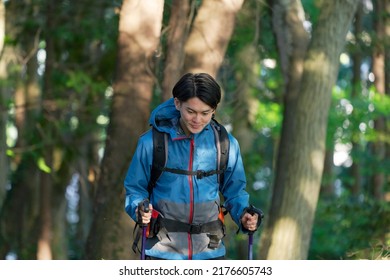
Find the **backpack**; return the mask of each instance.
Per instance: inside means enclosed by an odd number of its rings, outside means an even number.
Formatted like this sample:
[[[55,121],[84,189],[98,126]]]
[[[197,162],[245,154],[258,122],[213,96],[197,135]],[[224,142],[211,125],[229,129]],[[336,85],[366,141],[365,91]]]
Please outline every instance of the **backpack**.
[[[196,175],[198,179],[216,174],[218,175],[218,181],[221,186],[224,181],[224,173],[227,167],[229,155],[229,148],[230,144],[227,131],[225,127],[219,124],[216,120],[212,119],[211,123],[210,123],[215,135],[215,144],[217,148],[217,165],[215,170],[208,171],[198,170],[194,171],[175,169],[169,168],[165,166],[167,161],[168,153],[168,134],[159,131],[153,127],[152,129],[153,137],[153,159],[150,179],[148,185],[148,191],[150,196],[159,178],[164,171],[183,175]]]

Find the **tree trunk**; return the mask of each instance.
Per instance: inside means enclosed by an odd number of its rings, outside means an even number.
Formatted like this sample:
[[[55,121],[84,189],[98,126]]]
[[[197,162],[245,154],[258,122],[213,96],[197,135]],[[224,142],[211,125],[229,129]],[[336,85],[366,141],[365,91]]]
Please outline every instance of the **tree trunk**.
[[[12,177],[11,188],[7,193],[6,201],[1,211],[0,223],[4,230],[2,232],[4,239],[4,247],[16,254],[17,258],[24,259],[36,259],[37,228],[38,204],[39,178],[37,168],[29,150],[30,140],[33,137],[31,133],[36,124],[35,112],[37,104],[33,100],[32,96],[41,93],[37,91],[36,58],[34,55],[36,30],[29,30],[28,34],[21,37],[26,38],[25,44],[21,42],[14,47],[7,47],[3,54],[2,63],[8,64],[7,59],[14,62],[21,60],[22,53],[31,53],[30,59],[23,58],[26,65],[26,71],[27,75],[23,76],[19,71],[19,67],[13,64],[12,67],[8,66],[8,69],[15,69],[9,73],[8,81],[13,81],[16,85],[14,89],[15,109],[15,125],[18,131],[18,137],[17,142],[13,150],[15,155],[12,163],[18,166]],[[18,29],[15,20],[26,20],[28,9],[27,10],[22,2],[11,2],[7,4],[7,25],[6,23],[7,35],[11,38],[18,38]],[[20,77],[27,77],[27,82]],[[31,106],[35,103],[35,107]]]
[[[131,249],[133,223],[125,212],[124,207],[124,195],[123,180],[139,136],[146,128],[150,112],[149,107],[152,97],[154,78],[150,69],[155,51],[158,48],[161,30],[163,10],[163,0],[147,0],[141,1],[135,0],[125,0],[122,5],[122,9],[120,14],[117,65],[110,119],[110,123],[107,130],[107,138],[105,151],[101,166],[101,175],[99,179],[97,196],[95,203],[95,213],[86,248],[86,259],[125,259],[136,258]]]
[[[385,39],[386,41],[385,32],[385,20],[389,15],[384,12],[386,8],[385,5],[385,1],[379,0],[374,0],[375,14],[375,32],[377,35],[377,40],[374,45],[372,61],[372,69],[375,79],[374,83],[377,93],[381,95],[385,95]],[[382,170],[381,166],[385,158],[386,152],[385,142],[382,140],[385,138],[380,136],[386,134],[385,130],[386,122],[386,118],[381,116],[374,120],[374,127],[379,137],[373,144],[373,155],[375,164],[372,165],[371,191],[374,197],[379,200],[383,199],[383,191],[385,180],[384,174],[385,170]]]
[[[362,89],[361,80],[360,75],[361,77],[362,52],[361,53],[362,43],[361,38],[362,34],[363,6],[361,1],[358,6],[355,18],[354,27],[354,32],[356,39],[357,37],[355,50],[352,55],[353,68],[352,69],[352,91],[351,96],[353,100],[359,99]],[[362,189],[361,170],[360,166],[361,164],[359,160],[361,152],[361,147],[357,141],[354,140],[359,138],[357,137],[352,137],[352,156],[353,162],[351,168],[351,175],[353,178],[353,182],[351,188],[351,193],[353,198],[356,199],[361,193]],[[353,135],[360,134],[359,121],[355,118],[352,119],[357,121],[352,125],[354,126],[352,131]],[[356,109],[351,113],[356,116]]]
[[[10,249],[10,245],[6,241],[5,225],[3,209],[4,204],[6,197],[8,178],[8,174],[9,166],[6,153],[7,149],[6,134],[6,126],[8,118],[8,109],[6,105],[7,104],[8,94],[7,88],[3,85],[3,81],[7,80],[6,62],[4,60],[4,49],[5,27],[6,13],[5,8],[3,0],[0,4],[0,54],[2,54],[0,57],[0,81],[2,82],[0,86],[0,227],[4,229],[0,233],[0,244],[2,244],[0,247],[0,257],[2,260],[6,256]]]
[[[167,42],[167,51],[164,72],[164,76],[162,84],[162,94],[163,100],[167,100],[172,97],[172,90],[175,84],[181,76],[184,62],[184,44],[188,36],[191,18],[189,13],[190,11],[190,5],[189,0],[173,0],[172,3]]]
[[[0,210],[2,207],[4,199],[5,201],[7,182],[8,184],[8,164],[6,152],[7,151],[6,136],[6,125],[8,117],[7,98],[7,92],[4,86],[2,84],[0,90]],[[4,3],[3,0],[0,4],[0,53],[4,53],[3,52],[5,33],[5,18],[6,16]],[[3,59],[1,59],[0,64],[0,80],[5,82],[7,75]]]
[[[243,26],[236,25],[237,32],[247,27],[248,22],[253,18],[255,27],[253,34],[253,40],[250,40],[237,54],[232,60],[237,61],[234,65],[234,74],[237,85],[233,95],[232,100],[227,101],[233,106],[231,121],[233,128],[232,132],[238,140],[243,157],[251,153],[257,153],[257,149],[253,145],[258,133],[253,128],[255,125],[259,102],[253,93],[253,89],[258,82],[258,71],[253,69],[258,69],[258,64],[261,59],[259,53],[257,44],[259,40],[261,25],[260,17],[263,9],[267,6],[263,3],[257,1],[255,2],[246,2],[241,11],[243,15],[250,15],[250,18],[241,21]]]
[[[280,66],[284,77],[284,116],[281,139],[277,152],[278,156],[275,166],[280,165],[282,152],[281,149],[287,150],[287,147],[282,146],[282,142],[286,135],[293,135],[295,132],[294,128],[286,124],[287,120],[293,121],[296,114],[296,105],[299,94],[299,85],[301,82],[304,65],[304,61],[309,41],[309,36],[303,27],[304,15],[302,4],[298,1],[285,2],[281,1],[273,1],[272,10],[272,22],[278,48]],[[273,239],[273,230],[271,225],[278,219],[280,214],[272,211],[274,205],[280,206],[282,201],[276,199],[285,191],[283,185],[274,182],[272,197],[268,220],[266,222],[263,233],[261,237],[261,245],[259,254],[260,258],[264,259],[271,258],[268,255]],[[279,168],[275,171],[278,173]]]
[[[336,80],[338,69],[338,59],[344,45],[347,32],[357,6],[358,1],[336,0],[322,2],[320,18],[313,32],[311,42],[303,62],[303,68],[299,62],[297,70],[293,69],[294,63],[288,68],[296,77],[287,81],[287,88],[289,93],[285,95],[285,107],[281,140],[278,153],[276,175],[268,220],[263,233],[260,257],[268,259],[307,259],[315,211],[317,204],[324,164],[325,144],[326,129],[332,88]],[[298,31],[302,32],[301,22],[297,13],[298,9],[286,9],[286,21],[297,22]],[[292,44],[298,44],[299,42],[294,41],[297,37],[292,36]]]
[[[192,27],[191,32],[185,46],[185,53],[184,72],[205,72],[215,77],[223,61],[226,49],[234,29],[236,13],[241,9],[244,0],[203,0]]]
[[[54,124],[56,121],[57,109],[54,98],[54,93],[52,80],[53,76],[54,58],[54,38],[48,34],[51,34],[55,25],[54,21],[55,5],[54,0],[48,0],[45,12],[46,12],[46,20],[47,36],[45,37],[46,43],[46,51],[45,70],[43,90],[43,114],[44,118],[42,126],[43,130],[44,147],[43,156],[44,164],[51,170],[41,171],[40,194],[40,209],[39,214],[40,224],[37,249],[37,260],[49,260],[53,258],[52,245],[53,234],[52,211],[51,205],[53,189],[53,180],[52,176],[53,168],[53,159],[54,147],[53,143],[55,133]]]
[[[257,100],[251,94],[251,87],[255,82],[258,77],[255,75],[258,73],[253,73],[254,65],[252,64],[258,63],[259,59],[258,54],[254,46],[253,45],[243,48],[236,59],[240,62],[235,71],[237,83],[237,89],[234,95],[234,107],[232,120],[233,128],[233,133],[239,141],[241,153],[244,155],[253,152],[253,143],[255,138],[255,134],[252,128],[255,121],[255,115],[258,109],[257,106]]]
[[[321,191],[321,195],[325,198],[333,198],[335,194],[334,182],[333,173],[333,153],[334,153],[333,149],[327,149],[325,155],[324,164],[324,168],[322,180]]]
[[[390,96],[390,50],[389,52],[390,47],[390,43],[387,39],[387,41],[385,44],[385,93],[389,98]],[[390,38],[390,18],[388,17],[385,20],[385,36],[386,38]],[[390,1],[386,0],[385,3],[385,7],[384,12],[388,15],[390,14]],[[388,141],[386,144],[386,158],[389,159],[390,157],[390,145]],[[387,115],[387,119],[386,124],[387,122],[386,130],[389,135],[390,131],[390,117],[388,116]],[[390,200],[390,191],[387,191],[385,195],[385,200],[389,202]],[[388,174],[386,181],[388,185],[390,179]]]

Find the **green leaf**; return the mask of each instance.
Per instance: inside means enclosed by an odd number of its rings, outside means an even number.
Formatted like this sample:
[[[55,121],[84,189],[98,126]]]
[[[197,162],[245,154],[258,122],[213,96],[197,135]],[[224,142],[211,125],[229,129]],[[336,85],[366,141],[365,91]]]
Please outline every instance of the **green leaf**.
[[[51,173],[51,168],[46,164],[44,159],[43,158],[39,158],[37,164],[38,162],[38,165],[39,169],[46,173]]]
[[[6,149],[8,150],[6,152],[7,156],[12,157],[16,156],[15,155],[14,151],[10,149]]]

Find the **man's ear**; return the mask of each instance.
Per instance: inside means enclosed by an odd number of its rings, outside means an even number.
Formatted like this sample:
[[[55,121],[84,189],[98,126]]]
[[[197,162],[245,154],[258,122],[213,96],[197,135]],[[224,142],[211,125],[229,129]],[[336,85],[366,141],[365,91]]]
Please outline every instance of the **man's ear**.
[[[174,99],[174,103],[177,110],[180,110],[181,104],[181,103],[176,97]]]

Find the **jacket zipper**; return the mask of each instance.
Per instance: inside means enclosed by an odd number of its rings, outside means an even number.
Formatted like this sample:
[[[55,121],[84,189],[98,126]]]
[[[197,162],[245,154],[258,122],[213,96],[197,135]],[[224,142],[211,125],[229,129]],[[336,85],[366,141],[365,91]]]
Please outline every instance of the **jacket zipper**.
[[[194,208],[194,196],[193,183],[193,179],[192,175],[187,176],[189,180],[190,194],[190,207],[189,220],[189,224],[192,224],[193,220]],[[193,167],[194,146],[194,140],[195,139],[191,138],[190,143],[190,153],[189,166],[189,170],[192,171]],[[188,259],[192,261],[192,240],[191,235],[189,232],[187,236],[188,242]]]

